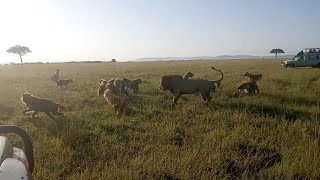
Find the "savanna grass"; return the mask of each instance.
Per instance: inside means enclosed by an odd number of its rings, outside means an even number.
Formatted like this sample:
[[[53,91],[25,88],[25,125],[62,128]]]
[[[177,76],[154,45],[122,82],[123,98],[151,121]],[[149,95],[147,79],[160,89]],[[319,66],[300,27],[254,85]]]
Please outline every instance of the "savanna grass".
[[[35,163],[34,179],[193,179],[252,178],[289,179],[298,178],[315,179],[320,178],[320,125],[319,120],[320,70],[310,68],[284,69],[278,60],[254,60],[200,61],[140,62],[89,64],[68,64],[14,65],[0,67],[0,124],[15,124],[28,131],[34,143]],[[220,88],[213,94],[213,99],[209,106],[205,106],[199,95],[185,95],[178,102],[177,106],[172,105],[172,95],[168,92],[164,93],[159,90],[159,79],[162,74],[182,74],[189,71],[195,74],[193,78],[220,79],[220,74],[212,70],[211,65],[225,72],[225,77]],[[99,78],[108,79],[117,77],[140,78],[143,82],[137,95],[130,96],[129,110],[120,116],[116,114],[103,97],[96,95]],[[51,99],[66,106],[64,118],[59,118],[59,132],[56,131],[53,121],[41,112],[38,119],[32,119],[22,114],[24,107],[20,100],[20,93],[29,92],[37,96]],[[258,83],[261,93],[257,96],[249,96],[237,93],[237,86],[248,79],[242,75],[247,72],[264,74],[262,80]],[[55,69],[60,69],[61,78],[71,78],[75,81],[65,90],[56,87],[49,79]]]

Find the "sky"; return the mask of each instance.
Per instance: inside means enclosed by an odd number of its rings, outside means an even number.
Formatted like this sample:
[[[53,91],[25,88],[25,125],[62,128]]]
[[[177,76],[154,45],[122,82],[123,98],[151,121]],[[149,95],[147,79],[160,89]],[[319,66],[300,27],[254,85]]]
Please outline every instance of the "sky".
[[[320,48],[320,0],[314,0],[198,0],[53,0],[0,0],[0,63],[15,62],[20,62],[19,56],[15,54],[10,54],[5,51],[10,47],[16,45],[28,46],[33,52],[22,57],[25,62],[38,62],[97,60],[110,60],[114,58],[120,61],[125,61],[145,57],[179,57],[202,56],[235,55],[269,55],[270,50],[274,48],[281,48],[288,54],[296,54],[299,50],[309,47]]]

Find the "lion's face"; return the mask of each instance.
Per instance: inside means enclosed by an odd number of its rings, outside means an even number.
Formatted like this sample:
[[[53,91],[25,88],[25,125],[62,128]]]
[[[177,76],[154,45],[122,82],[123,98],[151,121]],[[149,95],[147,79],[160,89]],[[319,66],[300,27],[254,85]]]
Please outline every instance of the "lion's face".
[[[188,72],[183,75],[183,79],[189,79],[189,78],[194,76],[194,74],[190,72]],[[180,75],[180,77],[181,77],[181,76]]]
[[[138,84],[133,84],[132,83],[131,88],[133,92],[134,93],[138,93],[139,89],[139,88]]]
[[[187,72],[186,76],[191,77],[195,76],[194,75],[193,73],[189,72]]]
[[[28,101],[32,96],[30,95],[32,94],[30,94],[26,92],[27,93],[21,94],[21,100],[24,102]]]
[[[133,81],[138,84],[142,83],[142,80],[141,79],[137,79]]]
[[[118,88],[120,88],[124,86],[125,85],[122,81],[117,79],[117,80],[114,81],[114,85]]]
[[[132,86],[130,88],[132,89],[133,93],[138,93],[139,89],[139,84],[142,83],[141,79],[136,79],[138,80],[134,80],[132,81],[130,86]]]
[[[108,89],[104,91],[104,96],[108,98],[112,97],[112,91]]]
[[[31,94],[27,93],[25,93],[23,94],[20,95],[24,98],[27,98],[31,97]]]
[[[107,81],[104,80],[99,82],[98,95],[103,95],[103,94],[106,89],[106,87]]]
[[[238,89],[240,91],[244,89],[246,89],[246,88],[245,84],[243,84],[239,86]]]

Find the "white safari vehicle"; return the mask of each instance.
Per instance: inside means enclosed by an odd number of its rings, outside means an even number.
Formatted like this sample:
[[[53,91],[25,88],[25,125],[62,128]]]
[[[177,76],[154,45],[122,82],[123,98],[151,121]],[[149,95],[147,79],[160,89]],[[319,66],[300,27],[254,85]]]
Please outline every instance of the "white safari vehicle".
[[[32,180],[33,178],[32,174],[34,166],[33,149],[31,139],[27,132],[20,128],[16,126],[6,125],[0,125],[0,180]],[[6,136],[2,136],[3,133],[7,134],[8,133],[13,133],[19,136],[23,140],[24,150],[12,146],[14,145],[10,141]]]
[[[288,67],[293,67],[291,68],[298,67],[320,67],[320,48],[305,48],[305,49],[301,51],[291,60],[285,60],[280,64],[287,68]]]

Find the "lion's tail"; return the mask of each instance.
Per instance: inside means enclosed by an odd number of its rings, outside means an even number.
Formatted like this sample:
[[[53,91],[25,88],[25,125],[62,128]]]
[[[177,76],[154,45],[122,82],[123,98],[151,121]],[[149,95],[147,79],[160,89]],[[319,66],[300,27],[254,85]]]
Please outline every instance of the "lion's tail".
[[[214,68],[213,66],[212,69],[221,73],[221,78],[218,80],[216,81],[222,81],[224,77],[224,75],[222,71]]]

